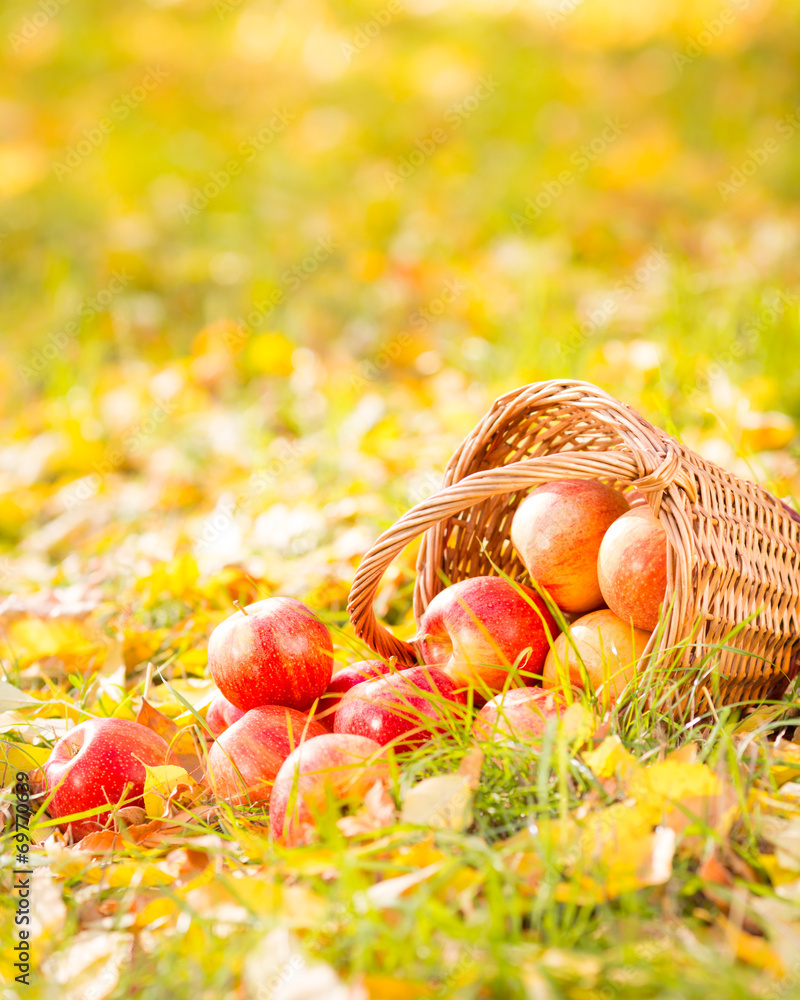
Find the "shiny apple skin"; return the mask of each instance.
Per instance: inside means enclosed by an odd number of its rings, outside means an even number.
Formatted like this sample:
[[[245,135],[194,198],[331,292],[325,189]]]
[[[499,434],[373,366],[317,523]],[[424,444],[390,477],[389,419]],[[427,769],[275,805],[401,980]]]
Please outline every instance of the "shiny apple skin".
[[[550,647],[550,640],[557,636],[559,629],[543,598],[527,587],[518,588],[501,577],[482,576],[464,580],[445,589],[433,598],[419,621],[420,649],[425,663],[443,670],[459,688],[473,687],[476,700],[485,701],[506,687],[510,670],[526,649],[531,649],[518,663],[519,677],[526,684],[539,685],[542,668]]]
[[[660,607],[665,599],[667,583],[667,536],[664,528],[648,506],[634,507],[610,526],[602,542],[598,557],[598,576],[605,603],[618,617],[640,629],[651,632],[657,628],[660,616]]]
[[[232,704],[221,692],[217,692],[208,706],[205,719],[207,725],[215,738],[219,737],[226,729],[243,716],[245,712]]]
[[[48,793],[53,792],[47,809],[54,819],[104,807],[110,804],[143,807],[143,795],[146,776],[145,765],[154,767],[177,762],[163,738],[145,726],[130,720],[109,718],[88,720],[75,727],[57,742],[43,768]],[[77,839],[108,826],[113,818],[110,810],[69,824],[59,824],[64,831],[71,825],[73,838]]]
[[[264,705],[282,705],[304,712],[324,693],[330,682],[333,668],[332,641],[329,631],[308,606],[293,598],[273,597],[252,604],[225,619],[212,632],[208,647],[209,670],[220,691],[233,705],[245,711]]]
[[[342,668],[334,674],[326,691],[321,698],[314,718],[327,729],[333,732],[333,724],[336,710],[345,692],[364,681],[390,673],[394,667],[379,658],[361,662]]]
[[[274,780],[286,758],[303,740],[325,734],[326,730],[318,723],[296,710],[284,706],[264,705],[246,712],[242,718],[225,730],[212,746],[208,754],[207,769],[209,785],[217,796],[236,805],[269,801]]]
[[[364,682],[346,691],[335,714],[334,733],[350,733],[373,739],[382,746],[391,745],[399,752],[407,751],[428,741],[435,735],[446,731],[446,714],[463,714],[466,699],[444,672],[434,667],[413,667],[403,671]],[[448,713],[445,709],[445,703],[452,703]]]
[[[566,479],[544,484],[531,491],[519,505],[512,521],[511,536],[514,546],[527,568],[532,580],[545,589],[562,611],[569,613],[583,613],[600,608],[605,605],[598,581],[597,558],[603,537],[612,523],[629,509],[628,500],[617,490],[596,480]]]
[[[564,698],[560,693],[539,688],[526,687],[511,689],[497,696],[483,706],[475,720],[473,731],[478,739],[508,738],[529,741],[534,741],[541,738],[551,720],[560,718],[567,706]]]
[[[382,746],[374,740],[356,734],[330,733],[306,741],[285,760],[275,780],[270,799],[270,827],[273,838],[290,846],[312,842],[317,834],[317,819],[327,809],[330,799],[341,807],[360,804],[368,790],[380,779],[389,784],[389,767]],[[287,809],[291,805],[292,811],[287,822]]]

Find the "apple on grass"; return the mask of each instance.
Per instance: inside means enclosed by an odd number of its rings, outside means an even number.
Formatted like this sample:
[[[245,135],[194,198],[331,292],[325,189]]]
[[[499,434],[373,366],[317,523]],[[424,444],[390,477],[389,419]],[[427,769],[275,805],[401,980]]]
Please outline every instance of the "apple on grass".
[[[303,740],[325,734],[326,730],[318,723],[301,712],[284,706],[265,705],[250,710],[240,719],[224,731],[209,750],[207,765],[209,784],[216,795],[236,805],[268,801],[273,782],[283,762]]]
[[[109,807],[142,807],[147,765],[151,767],[179,763],[164,739],[146,726],[126,719],[105,718],[89,720],[78,725],[57,742],[43,768],[49,800],[48,811],[52,818],[59,818],[85,813],[90,814],[80,819],[59,824],[62,830],[70,829],[75,840],[108,826],[114,817]]]
[[[216,738],[230,726],[241,718],[246,713],[229,702],[221,692],[217,692],[211,700],[206,713],[205,721],[212,734]]]
[[[446,731],[453,718],[463,718],[465,699],[445,673],[434,667],[413,667],[402,671],[366,681],[353,687],[344,694],[337,709],[334,722],[334,733],[354,734],[372,739],[382,746],[390,744],[399,752],[411,749]]]
[[[603,537],[612,523],[629,509],[628,500],[618,491],[596,480],[566,479],[544,484],[532,490],[519,505],[512,520],[511,537],[514,546],[533,580],[548,593],[563,612],[582,613],[601,608],[604,603],[598,580],[597,559]]]
[[[478,740],[489,740],[504,737],[515,739],[539,739],[544,733],[550,721],[561,717],[567,706],[565,699],[559,692],[530,687],[512,689],[498,695],[483,706],[475,720],[473,730]]]
[[[343,733],[329,733],[308,740],[290,754],[283,763],[273,785],[269,808],[271,833],[274,839],[289,846],[308,843],[317,835],[320,820],[329,812],[342,812],[346,807],[359,805],[370,788],[380,779],[389,784],[389,769],[382,746],[374,740],[360,735]]]
[[[589,614],[575,621],[556,641],[545,665],[543,687],[547,689],[566,683],[575,688],[584,689],[587,678],[591,688],[611,703],[616,700],[627,682],[633,677],[651,633],[635,628],[606,608]]]
[[[264,705],[282,705],[301,711],[307,711],[325,691],[331,679],[333,666],[332,643],[329,631],[308,606],[293,598],[275,597],[250,604],[221,622],[210,635],[208,654],[210,673],[221,692],[234,706],[245,711]]]
[[[642,505],[633,508],[611,525],[603,539],[598,556],[598,577],[604,600],[610,610],[625,621],[629,621],[637,628],[652,631],[657,628],[667,585],[667,537],[663,525],[653,514],[650,507]]]
[[[388,662],[378,659],[372,659],[347,666],[334,673],[328,688],[321,697],[314,718],[330,731],[333,730],[335,712],[344,694],[353,687],[367,680],[387,674],[396,669],[394,665],[396,661]]]
[[[476,700],[485,701],[508,686],[509,673],[516,669],[520,683],[538,684],[551,641],[558,633],[559,629],[543,598],[528,588],[514,585],[501,577],[482,576],[467,579],[448,587],[433,598],[420,620],[418,634],[423,661],[444,671],[459,688],[473,687]]]

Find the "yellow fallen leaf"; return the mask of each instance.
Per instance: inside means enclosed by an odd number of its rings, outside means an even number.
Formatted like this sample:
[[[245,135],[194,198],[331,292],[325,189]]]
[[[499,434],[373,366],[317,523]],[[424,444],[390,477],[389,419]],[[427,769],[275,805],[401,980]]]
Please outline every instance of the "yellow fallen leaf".
[[[784,868],[774,854],[766,854],[760,853],[758,857],[761,865],[767,873],[771,883],[774,886],[779,886],[790,883],[796,882],[798,878],[798,871],[797,867],[791,868]]]
[[[149,575],[142,577],[136,581],[136,590],[142,594],[145,606],[152,606],[166,597],[189,600],[195,592],[197,582],[200,574],[196,561],[190,553],[184,553],[167,563],[158,563]]]
[[[359,985],[365,992],[368,1000],[418,1000],[422,997],[430,996],[432,991],[430,985],[417,981],[406,980],[382,975],[366,975]]]
[[[0,741],[0,785],[4,786],[14,783],[16,773],[22,771],[27,772],[41,767],[48,758],[51,752],[49,748],[21,743],[15,743],[7,741]]]
[[[106,879],[109,887],[126,888],[130,886],[141,887],[167,885],[173,883],[173,878],[153,864],[135,861],[122,861],[107,867],[106,872]]]
[[[187,805],[195,798],[199,787],[184,768],[176,765],[164,765],[152,767],[145,765],[146,775],[144,790],[144,805],[147,815],[156,819],[169,817],[171,802]]]
[[[407,874],[385,879],[369,887],[365,892],[365,896],[374,907],[381,909],[393,906],[404,893],[415,886],[431,877],[441,869],[443,862],[437,862],[422,869],[411,872]]]
[[[472,781],[469,775],[459,774],[448,774],[427,778],[412,787],[408,792],[403,803],[400,821],[412,824],[432,827],[438,829],[465,830],[471,821]]]
[[[736,926],[723,914],[719,914],[717,918],[718,923],[723,929],[729,945],[738,959],[757,968],[769,971],[779,976],[785,976],[785,966],[777,952],[766,939],[749,933]]]
[[[581,703],[576,701],[565,710],[560,719],[559,728],[572,745],[581,745],[591,738],[597,727],[597,720],[591,711]]]
[[[667,828],[659,827],[655,832],[644,836],[616,838],[613,846],[606,844],[597,863],[590,863],[587,869],[581,864],[568,881],[561,882],[555,887],[555,898],[560,901],[588,905],[615,898],[646,886],[660,885],[666,883],[672,875],[672,864],[675,848],[675,833]]]
[[[59,997],[65,1000],[84,1000],[91,995],[92,1000],[101,1000],[113,993],[118,985],[122,968],[131,961],[135,937],[129,933],[85,929],[72,938],[66,948],[51,955],[42,964],[43,975],[57,988]]]
[[[52,657],[62,662],[66,671],[101,667],[106,657],[107,647],[101,636],[83,622],[65,617],[46,619],[35,617],[25,617],[13,621],[5,627],[0,646],[0,655],[7,659],[13,659],[23,668],[43,659]]]
[[[639,768],[636,758],[626,749],[617,735],[607,736],[600,745],[594,749],[584,753],[583,757],[585,762],[599,778],[609,778],[616,775],[624,780]]]
[[[135,924],[137,930],[157,922],[161,923],[172,917],[178,916],[179,908],[177,901],[167,896],[161,896],[148,902],[137,912]]]
[[[774,762],[771,767],[771,774],[779,786],[787,782],[800,779],[800,745],[783,739],[774,744],[771,749],[774,755]]]
[[[695,816],[704,822],[715,824],[720,818],[722,783],[716,774],[704,764],[694,764],[668,760],[643,768],[631,775],[625,786],[627,793],[649,812],[653,825],[660,823],[681,829],[690,824]]]
[[[737,724],[733,731],[733,736],[739,736],[755,732],[761,727],[770,723],[782,715],[786,714],[786,705],[780,704],[775,705],[765,705],[761,706]]]

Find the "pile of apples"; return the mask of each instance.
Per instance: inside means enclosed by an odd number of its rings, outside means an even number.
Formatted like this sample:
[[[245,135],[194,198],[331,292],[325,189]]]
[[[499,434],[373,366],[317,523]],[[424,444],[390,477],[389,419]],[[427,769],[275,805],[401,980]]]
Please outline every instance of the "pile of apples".
[[[510,540],[529,572],[535,590],[497,576],[474,577],[445,588],[431,602],[420,620],[417,641],[421,665],[399,669],[395,661],[369,660],[334,671],[333,643],[328,629],[308,606],[293,598],[273,597],[241,608],[213,629],[208,646],[209,670],[219,690],[208,707],[205,724],[214,739],[207,758],[207,782],[216,796],[234,806],[268,802],[273,839],[295,845],[313,840],[316,818],[331,801],[342,807],[359,803],[378,780],[389,781],[389,753],[407,751],[456,726],[472,725],[475,738],[540,737],[548,723],[565,711],[564,686],[591,687],[608,703],[615,700],[632,675],[659,617],[666,590],[667,536],[641,494],[622,492],[595,480],[561,480],[532,489],[515,511]],[[74,838],[108,824],[116,807],[142,804],[146,767],[175,762],[165,741],[145,726],[119,719],[97,719],[81,724],[57,743],[44,767],[52,817],[82,815],[71,823]],[[561,633],[554,609],[570,627]]]

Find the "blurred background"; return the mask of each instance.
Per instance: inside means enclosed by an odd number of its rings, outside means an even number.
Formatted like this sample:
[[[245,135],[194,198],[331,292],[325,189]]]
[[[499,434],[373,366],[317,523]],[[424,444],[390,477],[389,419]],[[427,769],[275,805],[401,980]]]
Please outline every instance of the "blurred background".
[[[91,586],[167,628],[183,620],[209,579],[294,594],[341,611],[356,564],[375,536],[410,505],[435,491],[445,460],[497,395],[526,382],[557,377],[589,379],[625,400],[711,458],[771,485],[782,496],[798,493],[800,194],[799,7],[788,0],[372,0],[116,0],[5,0],[0,13],[0,244],[3,320],[0,371],[0,589],[8,594],[57,584],[81,593]],[[412,580],[411,556],[390,571],[381,600],[390,617]]]

